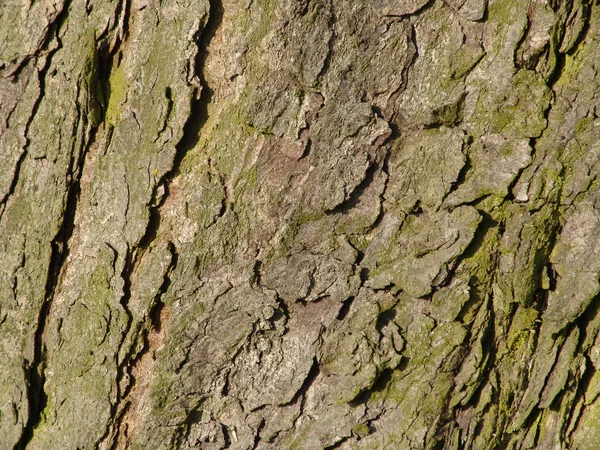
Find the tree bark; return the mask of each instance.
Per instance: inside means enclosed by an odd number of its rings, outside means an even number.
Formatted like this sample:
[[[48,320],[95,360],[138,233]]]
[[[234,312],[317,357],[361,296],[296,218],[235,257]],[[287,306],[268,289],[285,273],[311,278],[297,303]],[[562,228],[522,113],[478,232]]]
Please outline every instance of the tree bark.
[[[600,233],[600,3],[590,0],[49,0],[0,2],[0,449],[597,449],[600,441]]]

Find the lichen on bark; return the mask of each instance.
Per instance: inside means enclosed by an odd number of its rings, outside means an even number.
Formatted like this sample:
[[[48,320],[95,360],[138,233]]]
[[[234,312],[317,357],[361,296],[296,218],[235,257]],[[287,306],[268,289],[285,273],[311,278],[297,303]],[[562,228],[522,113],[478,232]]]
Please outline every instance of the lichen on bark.
[[[600,166],[599,72],[600,4],[592,0],[379,0],[191,0],[172,2],[149,0],[36,1],[0,3],[0,358],[0,449],[135,449],[592,449],[600,439],[600,300],[600,263],[597,171]]]

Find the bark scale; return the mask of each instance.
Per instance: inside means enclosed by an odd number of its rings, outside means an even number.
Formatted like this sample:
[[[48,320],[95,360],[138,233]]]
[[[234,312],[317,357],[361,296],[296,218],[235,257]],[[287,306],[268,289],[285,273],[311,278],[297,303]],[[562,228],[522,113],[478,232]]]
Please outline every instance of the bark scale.
[[[600,191],[596,181],[600,167],[600,4],[590,0],[170,0],[42,0],[26,2],[0,3],[0,428],[2,449],[196,449],[597,449],[600,438]]]

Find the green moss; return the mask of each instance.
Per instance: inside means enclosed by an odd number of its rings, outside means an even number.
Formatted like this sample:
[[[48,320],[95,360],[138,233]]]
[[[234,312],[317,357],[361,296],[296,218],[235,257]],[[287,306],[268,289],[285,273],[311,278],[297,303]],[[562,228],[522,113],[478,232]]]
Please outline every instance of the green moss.
[[[549,105],[552,94],[542,76],[531,70],[521,69],[513,76],[511,85],[507,89],[499,90],[489,87],[482,89],[476,107],[476,112],[472,119],[474,126],[472,132],[476,138],[488,133],[503,134],[510,137],[525,138],[539,137],[546,126],[545,112]]]
[[[575,127],[575,132],[578,137],[581,137],[589,133],[592,129],[595,119],[590,117],[586,117],[579,119]]]
[[[501,220],[501,214],[498,210],[495,217],[491,216],[487,217],[486,222],[481,225],[481,229],[484,234],[480,234],[475,236],[473,244],[474,251],[467,250],[463,268],[467,273],[471,274],[471,280],[480,288],[486,291],[493,280],[495,257],[499,243],[499,234],[497,228]]]
[[[88,120],[92,126],[96,126],[102,121],[102,112],[105,102],[103,89],[99,77],[99,54],[96,42],[95,33],[90,33],[87,38],[87,51],[83,65],[80,80],[82,87],[82,91],[84,91],[87,97],[85,106]]]
[[[535,327],[539,312],[533,308],[522,307],[518,307],[513,318],[510,329],[508,333],[507,343],[509,351],[519,351],[522,347],[524,343],[528,342]]]
[[[347,235],[348,240],[352,247],[353,247],[359,251],[364,253],[368,247],[371,241],[371,239],[369,236],[361,234],[354,234],[350,235]]]
[[[406,390],[402,387],[402,382],[407,375],[401,371],[397,370],[392,373],[391,378],[386,385],[371,392],[370,401],[374,403],[383,402],[388,402],[391,400],[390,406],[400,405],[405,398],[406,394]]]
[[[250,191],[255,194],[259,189],[259,185],[258,170],[256,165],[251,166],[251,167],[241,174],[241,176],[236,180],[235,189],[239,190],[240,189],[246,192]],[[236,198],[241,195],[237,192]]]
[[[423,408],[420,414],[425,418],[430,417],[436,417],[445,410],[448,404],[451,391],[454,386],[454,375],[451,373],[441,372],[436,378],[430,391],[428,389],[423,403]],[[425,389],[429,388],[428,384]]]
[[[512,116],[510,113],[505,110],[501,110],[491,117],[490,126],[490,133],[500,133],[504,130],[511,124]]]
[[[482,49],[478,47],[475,49],[464,44],[455,55],[453,59],[450,61],[451,67],[450,77],[454,80],[459,80],[466,76],[484,56],[484,53]]]
[[[362,437],[366,436],[370,433],[370,429],[368,425],[364,423],[361,423],[354,425],[352,429],[355,434]]]
[[[433,122],[437,124],[446,126],[451,127],[458,123],[462,121],[463,117],[463,99],[462,97],[455,102],[448,104],[442,106],[436,109],[432,112],[432,116]]]
[[[122,111],[122,105],[126,100],[128,85],[127,75],[122,67],[118,67],[111,75],[109,79],[107,96],[108,102],[106,110],[106,122],[109,124],[114,126],[120,119]]]
[[[561,71],[559,80],[557,82],[557,86],[562,86],[566,85],[570,83],[576,79],[580,71],[584,66],[584,61],[587,59],[579,57],[582,51],[585,47],[584,45],[580,45],[577,50],[574,54],[566,54],[564,60],[564,65]]]
[[[536,214],[532,216],[531,222],[524,227],[521,236],[521,245],[525,247],[526,243],[530,243],[530,249],[526,256],[517,254],[517,268],[512,276],[513,284],[512,290],[515,296],[515,300],[524,306],[530,306],[535,299],[535,294],[538,289],[542,287],[542,272],[549,258],[550,241],[556,232],[556,228],[560,222],[558,212],[554,205],[549,204],[544,207]]]
[[[512,27],[515,22],[515,18],[519,17],[520,13],[526,12],[523,7],[522,2],[511,0],[504,0],[500,1],[493,1],[488,7],[488,21],[502,27]],[[497,40],[502,41],[502,34],[497,34]],[[503,41],[498,43],[503,46]],[[518,11],[520,7],[522,11]]]
[[[600,434],[600,402],[596,401],[584,410],[579,420],[577,428],[573,436],[572,442],[573,446],[571,448],[582,450],[595,450],[598,445],[598,437]]]

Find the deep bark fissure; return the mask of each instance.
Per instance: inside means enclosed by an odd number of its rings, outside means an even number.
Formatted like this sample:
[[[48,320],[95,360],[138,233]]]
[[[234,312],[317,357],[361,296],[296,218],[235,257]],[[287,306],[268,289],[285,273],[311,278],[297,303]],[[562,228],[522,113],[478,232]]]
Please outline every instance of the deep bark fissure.
[[[168,249],[171,255],[171,259],[163,277],[163,281],[156,294],[148,315],[149,324],[139,331],[143,344],[142,348],[138,351],[133,347],[120,365],[118,373],[119,386],[122,379],[127,376],[129,381],[124,391],[117,390],[117,401],[111,405],[111,417],[114,417],[115,437],[111,449],[122,448],[118,445],[127,445],[131,438],[127,433],[129,428],[127,421],[134,401],[130,399],[134,394],[137,381],[134,372],[143,359],[149,357],[153,358],[159,344],[152,342],[151,335],[156,335],[164,331],[166,319],[164,315],[171,315],[162,299],[171,284],[171,275],[177,264],[178,255],[174,243],[168,243]],[[111,427],[108,427],[105,433],[98,442],[104,442],[110,435]],[[126,307],[128,315],[129,331],[133,322],[133,317]],[[130,296],[131,285],[124,291]],[[131,275],[122,278],[129,281]]]
[[[179,173],[179,168],[188,151],[194,148],[198,141],[200,131],[208,118],[208,105],[211,101],[213,92],[204,79],[202,72],[208,46],[222,20],[223,9],[219,0],[211,0],[207,19],[198,33],[193,38],[198,48],[194,75],[200,78],[201,84],[200,97],[192,102],[189,115],[183,127],[183,134],[176,146],[176,150],[171,169],[166,172],[154,187],[148,207],[149,211],[148,222],[144,234],[133,248],[127,250],[122,275],[124,287],[121,303],[128,318],[121,343],[123,345],[133,323],[133,317],[127,306],[131,297],[131,279],[144,254],[152,245],[156,239],[161,225],[161,210],[169,195],[169,185]],[[124,409],[116,422],[116,433],[112,447],[117,448],[130,442],[131,436],[126,435],[128,426],[123,422],[127,423],[130,409],[128,398],[135,388],[135,379],[132,380],[124,393],[117,392],[117,401],[111,406],[114,412],[118,411],[121,404],[125,403]],[[142,350],[136,354],[133,347],[118,366],[117,387],[126,372],[130,375],[136,365],[150,350],[147,340],[147,331],[143,339],[145,343]],[[177,263],[177,250],[172,242],[167,246],[171,255],[171,260],[150,315],[152,317],[154,312],[162,310],[164,304],[160,299],[167,291],[171,283],[170,276]],[[171,91],[168,87],[165,94],[172,108]],[[105,440],[110,432],[109,428],[101,440]],[[162,187],[164,194],[158,195]],[[197,93],[193,93],[193,98],[197,97]]]
[[[331,32],[329,39],[327,43],[327,53],[322,65],[321,69],[318,74],[316,78],[318,83],[320,83],[322,79],[329,69],[334,55],[334,48],[336,37],[336,32],[335,27],[337,21],[333,5],[333,0],[329,0],[329,4],[331,16],[331,20],[329,21],[328,26]],[[310,148],[304,152],[308,155]]]
[[[31,427],[31,431],[27,432],[27,437],[23,444],[25,448],[41,418],[44,409],[46,405],[47,396],[44,390],[45,378],[44,371],[46,348],[44,340],[46,326],[49,322],[52,305],[69,252],[69,242],[75,227],[75,219],[79,200],[81,176],[83,172],[87,151],[96,138],[97,129],[93,127],[86,132],[87,136],[78,152],[74,150],[66,177],[69,181],[67,190],[66,201],[61,226],[57,234],[51,243],[51,256],[45,290],[44,300],[40,310],[34,342],[34,360],[29,369],[32,376],[30,383],[31,387],[34,391],[33,395],[35,399],[34,415],[35,419],[27,427]],[[73,156],[77,153],[77,161]],[[85,119],[83,123],[87,125]]]
[[[32,361],[24,360],[29,408],[19,406],[19,393],[0,394],[0,431],[17,429],[15,449],[61,443],[100,448],[156,447],[283,448],[409,446],[435,449],[544,447],[552,439],[580,448],[598,410],[594,370],[600,300],[593,296],[597,256],[597,115],[595,111],[597,8],[593,1],[525,5],[518,0],[502,2],[443,0],[338,4],[331,1],[222,3],[218,0],[149,5],[120,0],[105,7],[102,1],[45,13],[51,26],[33,36],[31,46],[8,43],[13,81],[2,118],[11,152],[0,205],[0,218],[10,236],[0,242],[7,260],[7,306],[0,304],[0,324],[10,343],[23,341],[10,330],[35,328]],[[17,201],[39,194],[58,197],[25,213],[54,218],[48,262],[43,262],[39,305],[28,301],[32,276],[40,271],[34,245],[44,233],[38,223],[10,230],[21,219]],[[52,115],[45,102],[61,97],[62,84],[76,93],[71,111]],[[61,154],[34,155],[39,141],[54,143],[57,135]],[[299,213],[292,233],[286,233],[286,211]],[[247,124],[276,123],[280,132],[257,130]],[[30,173],[30,155],[41,161],[39,175]],[[68,350],[82,366],[70,374]],[[84,297],[82,314],[67,302]],[[22,373],[9,367],[1,373],[18,380]],[[78,326],[90,334],[80,339],[71,331]],[[89,409],[90,420],[80,424],[76,418]],[[72,10],[68,31],[60,27]]]
[[[55,37],[58,37],[58,32],[66,19],[72,0],[65,0],[62,9],[58,11],[53,21],[49,24],[48,24],[46,33],[37,49],[31,54],[26,55],[12,71],[7,74],[7,78],[11,78],[16,82],[22,71],[30,62],[35,60],[39,57],[41,53],[48,49],[48,47]],[[50,53],[54,53],[57,49],[56,49]]]
[[[15,450],[26,448],[33,436],[34,431],[40,422],[47,402],[47,395],[45,391],[45,360],[46,356],[45,331],[50,315],[53,300],[60,282],[60,277],[69,253],[69,241],[73,233],[80,190],[80,183],[87,151],[94,142],[96,138],[97,127],[87,122],[87,118],[78,113],[73,133],[77,133],[77,129],[83,128],[82,133],[83,137],[80,149],[72,148],[69,164],[65,177],[67,181],[67,189],[61,223],[56,235],[50,243],[51,253],[44,291],[44,298],[40,307],[33,342],[33,361],[26,363],[26,370],[28,383],[27,394],[29,405],[28,420],[19,440],[15,446]],[[27,154],[27,148],[31,140],[27,137],[29,128],[44,98],[45,78],[49,71],[53,56],[63,47],[59,36],[61,28],[67,19],[71,2],[67,1],[51,27],[52,33],[57,40],[57,46],[46,57],[45,65],[38,73],[40,85],[40,93],[36,100],[30,117],[25,128],[27,143],[19,160],[9,193],[0,202],[3,206],[10,195],[16,187],[18,180],[19,169]]]
[[[45,57],[44,65],[37,73],[39,85],[39,92],[37,97],[33,104],[32,108],[25,125],[23,135],[26,141],[19,157],[16,162],[12,179],[8,191],[0,200],[0,220],[2,220],[8,200],[14,193],[18,183],[21,166],[28,155],[28,148],[31,142],[31,138],[29,135],[30,128],[38,112],[40,106],[44,98],[45,90],[45,80],[51,67],[52,59],[55,54],[63,47],[59,37],[60,29],[68,15],[70,0],[65,3],[64,8],[57,17],[57,18],[49,28],[49,34],[52,38],[48,39],[44,47],[47,47],[55,38],[57,43],[55,48],[50,50]]]

